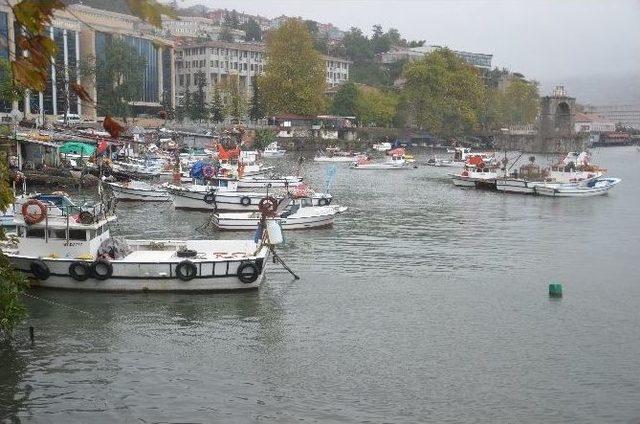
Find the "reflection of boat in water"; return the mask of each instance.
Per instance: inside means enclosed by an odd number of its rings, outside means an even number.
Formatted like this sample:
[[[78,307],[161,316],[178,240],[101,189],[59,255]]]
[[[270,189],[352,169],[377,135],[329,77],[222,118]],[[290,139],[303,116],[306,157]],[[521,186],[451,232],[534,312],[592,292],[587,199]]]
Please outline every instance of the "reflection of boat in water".
[[[18,232],[15,241],[2,249],[14,267],[20,271],[34,276],[37,281],[34,285],[44,287],[104,291],[172,291],[256,289],[263,279],[269,251],[267,247],[250,240],[125,240],[111,238],[108,226],[117,218],[112,213],[113,203],[95,205],[91,207],[77,208],[67,198],[51,196],[48,202],[30,198],[17,207],[15,223]]]

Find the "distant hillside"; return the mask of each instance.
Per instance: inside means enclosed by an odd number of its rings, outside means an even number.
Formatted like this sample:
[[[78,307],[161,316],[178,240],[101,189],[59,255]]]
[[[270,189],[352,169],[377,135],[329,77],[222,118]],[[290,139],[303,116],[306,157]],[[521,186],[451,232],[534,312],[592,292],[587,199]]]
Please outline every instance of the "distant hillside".
[[[564,85],[569,95],[576,97],[578,103],[582,104],[603,105],[628,104],[640,104],[640,72],[635,74],[631,73],[617,76],[605,75],[577,76],[552,80],[545,80],[541,81],[541,94],[546,95],[550,93],[556,85]]]

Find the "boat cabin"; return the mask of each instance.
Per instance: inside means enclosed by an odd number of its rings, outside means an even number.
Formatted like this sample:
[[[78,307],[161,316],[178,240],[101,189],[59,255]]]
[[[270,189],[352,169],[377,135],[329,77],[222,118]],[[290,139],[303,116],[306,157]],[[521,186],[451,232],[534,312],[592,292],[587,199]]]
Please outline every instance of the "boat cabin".
[[[76,258],[95,257],[102,242],[110,238],[108,224],[116,219],[115,215],[108,214],[107,209],[100,205],[89,208],[80,208],[74,205],[67,196],[51,195],[39,195],[26,199],[14,205],[17,240],[17,253],[32,256],[68,258]]]

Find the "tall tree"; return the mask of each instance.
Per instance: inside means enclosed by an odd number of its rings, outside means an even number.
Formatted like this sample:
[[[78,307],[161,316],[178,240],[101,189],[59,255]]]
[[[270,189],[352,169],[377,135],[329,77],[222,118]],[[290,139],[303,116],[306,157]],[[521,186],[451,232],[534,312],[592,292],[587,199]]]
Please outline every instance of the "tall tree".
[[[269,34],[267,41],[267,61],[264,74],[259,79],[259,88],[263,94],[265,110],[269,115],[285,113],[291,113],[303,115],[315,115],[321,113],[325,108],[325,69],[324,62],[321,56],[313,47],[313,42],[307,28],[300,20],[290,19],[284,23],[281,27]]]
[[[356,99],[355,108],[355,113],[357,121],[364,126],[374,126],[385,127],[389,126],[396,115],[398,102],[395,95],[385,93],[378,89],[373,87],[359,87]]]
[[[468,134],[477,129],[484,110],[484,85],[478,70],[464,62],[447,48],[432,53],[419,60],[406,65],[403,74],[405,81],[404,94],[408,104],[408,108],[416,122],[419,126],[441,136],[452,136]]]
[[[256,20],[252,17],[244,24],[242,29],[245,31],[245,41],[252,42],[258,42],[262,41],[262,32],[260,26]]]
[[[504,107],[505,119],[505,123],[509,125],[528,124],[533,123],[538,113],[539,103],[539,96],[537,84],[534,82],[529,82],[523,79],[516,79],[509,84],[505,90],[503,103]]]
[[[107,45],[104,56],[96,59],[95,70],[98,93],[98,107],[100,112],[105,115],[118,116],[125,120],[132,115],[132,102],[138,100],[142,97],[144,85],[144,73],[139,71],[145,68],[147,62],[137,52],[134,48],[117,38],[113,38]]]
[[[248,105],[246,92],[246,88],[241,83],[238,75],[230,75],[225,81],[220,84],[220,89],[226,114],[231,117],[239,120],[245,117]]]
[[[253,78],[252,87],[252,96],[251,103],[249,111],[249,116],[252,121],[257,121],[265,117],[264,107],[258,83],[256,78]]]
[[[209,110],[211,120],[217,123],[224,121],[226,116],[224,108],[224,104],[221,97],[220,91],[217,84],[214,87],[213,97],[210,106],[210,112]]]
[[[190,111],[190,118],[195,121],[200,121],[206,119],[207,115],[207,111],[206,98],[204,87],[206,86],[206,75],[203,71],[199,71],[194,74],[194,82],[196,86],[196,91],[193,95],[192,104]]]
[[[345,34],[342,40],[347,57],[356,63],[370,62],[374,57],[374,52],[369,39],[364,35],[360,29],[354,27],[350,29],[350,31]]]
[[[356,104],[358,93],[357,87],[353,82],[349,82],[342,85],[335,94],[331,107],[331,112],[336,115],[345,116],[355,116],[356,112]]]
[[[231,12],[227,11],[226,11],[224,19],[223,25],[229,28],[235,29],[239,29],[240,25],[240,21],[239,18],[238,13],[234,8]]]

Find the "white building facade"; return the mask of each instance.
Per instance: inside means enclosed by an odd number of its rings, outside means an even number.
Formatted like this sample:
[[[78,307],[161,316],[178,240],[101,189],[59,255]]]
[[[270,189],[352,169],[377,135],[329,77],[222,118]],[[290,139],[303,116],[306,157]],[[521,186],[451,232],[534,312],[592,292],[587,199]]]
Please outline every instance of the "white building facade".
[[[204,73],[206,86],[211,87],[219,83],[223,83],[233,76],[238,76],[237,82],[249,95],[256,77],[264,73],[266,62],[266,51],[264,43],[229,43],[221,41],[208,41],[210,42],[183,45],[176,48],[176,87],[178,99],[182,98],[187,88],[192,92],[196,89],[196,74]],[[323,56],[325,67],[326,83],[328,88],[337,86],[348,81],[351,61],[337,57]],[[207,101],[211,101],[212,90],[206,90]]]

